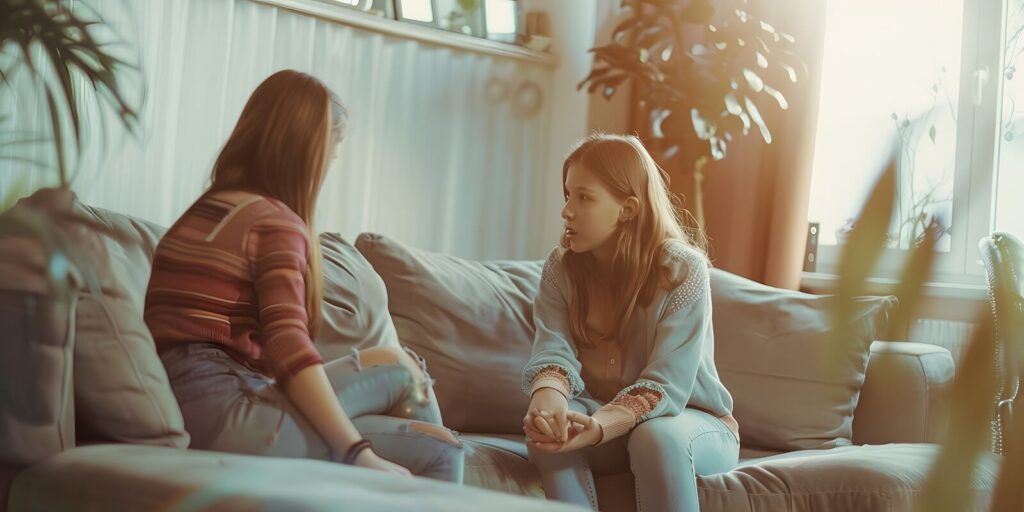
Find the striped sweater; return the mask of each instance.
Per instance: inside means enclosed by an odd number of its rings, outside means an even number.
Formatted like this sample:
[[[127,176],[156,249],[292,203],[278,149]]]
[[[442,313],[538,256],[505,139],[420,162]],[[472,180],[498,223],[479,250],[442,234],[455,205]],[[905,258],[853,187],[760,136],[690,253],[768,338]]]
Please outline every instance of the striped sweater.
[[[145,304],[145,320],[152,333],[158,349],[162,351],[179,343],[204,342],[219,344],[233,357],[249,367],[271,377],[285,379],[322,360],[310,337],[305,302],[305,278],[308,250],[308,232],[304,221],[280,201],[253,193],[240,191],[224,191],[203,196],[193,204],[162,238],[156,249]]]

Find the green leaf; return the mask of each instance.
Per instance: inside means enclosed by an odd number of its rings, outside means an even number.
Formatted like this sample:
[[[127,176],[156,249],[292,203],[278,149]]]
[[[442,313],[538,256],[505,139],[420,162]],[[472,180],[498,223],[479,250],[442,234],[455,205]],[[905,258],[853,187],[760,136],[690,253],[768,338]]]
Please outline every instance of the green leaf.
[[[947,430],[940,444],[940,449],[930,468],[925,487],[915,504],[918,511],[925,512],[959,512],[970,509],[974,492],[973,479],[974,468],[979,456],[989,442],[989,424],[993,415],[993,404],[991,398],[995,396],[996,388],[994,361],[995,342],[988,312],[982,307],[977,317],[977,330],[966,348],[947,398],[949,405],[949,418]],[[1020,486],[1019,481],[1010,485]]]
[[[591,71],[586,78],[583,79],[577,86],[577,90],[581,89],[588,83],[599,79],[605,76],[615,68],[607,67],[603,67],[599,68],[595,67]]]
[[[742,71],[743,75],[751,89],[756,92],[761,92],[764,88],[765,84],[763,80],[758,74],[748,68],[744,68]]]
[[[715,123],[701,116],[698,110],[695,108],[691,110],[691,118],[695,133],[700,140],[709,140],[714,134],[716,130]]]
[[[767,59],[762,52],[755,52],[756,54],[758,66],[763,69],[765,69],[768,67],[768,63]]]
[[[888,325],[889,332],[885,339],[897,339],[914,316],[928,280],[932,273],[936,254],[935,246],[944,231],[943,227],[937,220],[932,219],[925,231],[922,241],[914,247],[909,254],[898,283],[895,293],[899,300],[899,306],[895,311]]]
[[[61,122],[57,106],[50,89],[46,87],[45,92],[50,116],[54,147],[55,149],[60,181],[60,186],[65,187],[68,185],[68,177],[65,159],[61,126]]]
[[[787,75],[791,81],[791,82],[796,83],[798,80],[796,69],[792,66],[784,64],[782,66],[785,71],[786,71]]]
[[[788,103],[783,94],[779,91],[765,84],[764,88],[764,92],[770,96],[775,99],[779,106],[783,110],[788,110]]]
[[[71,71],[65,61],[64,56],[71,53],[55,44],[43,44],[44,47],[49,56],[54,73],[59,79],[61,87],[60,92],[62,93],[67,106],[67,111],[71,118],[71,124],[73,131],[75,145],[76,149],[80,149],[81,145],[81,122],[80,122],[78,105],[71,76]]]
[[[645,17],[639,14],[634,14],[619,23],[612,31],[612,36],[613,38],[630,31],[635,27],[645,21]]]
[[[842,354],[848,354],[857,342],[846,327],[850,325],[857,312],[856,297],[866,294],[866,282],[885,246],[888,228],[894,211],[896,187],[896,167],[897,157],[895,153],[890,159],[885,169],[873,187],[868,198],[856,219],[854,227],[840,253],[837,269],[838,278],[831,333],[833,338],[834,350],[830,352],[829,363],[834,366],[838,365]]]
[[[754,124],[758,127],[763,139],[766,144],[772,144],[772,137],[768,128],[760,114],[759,110],[752,100],[748,97],[744,97],[746,110]]]
[[[726,111],[730,114],[738,116],[743,112],[743,109],[739,102],[732,92],[726,94],[724,98],[724,102],[726,106]]]

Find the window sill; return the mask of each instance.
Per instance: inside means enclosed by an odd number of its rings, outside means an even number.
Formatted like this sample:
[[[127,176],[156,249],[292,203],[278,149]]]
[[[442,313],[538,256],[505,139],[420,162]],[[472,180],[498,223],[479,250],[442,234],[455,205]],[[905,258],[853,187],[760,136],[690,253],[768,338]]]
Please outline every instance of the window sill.
[[[540,64],[547,67],[555,67],[558,63],[558,59],[549,53],[539,52],[510,44],[455,33],[436,28],[409,23],[365,13],[328,0],[253,0],[255,2],[342,24],[387,35],[505,58],[510,58]]]
[[[988,293],[987,286],[983,284],[938,282],[929,282],[924,284],[924,294],[929,297],[958,299],[983,301],[988,299]],[[816,293],[834,293],[839,276],[832,274],[813,272],[803,272],[801,279],[801,289]],[[882,278],[868,278],[867,283],[867,292],[875,294],[894,294],[898,284],[896,279]]]

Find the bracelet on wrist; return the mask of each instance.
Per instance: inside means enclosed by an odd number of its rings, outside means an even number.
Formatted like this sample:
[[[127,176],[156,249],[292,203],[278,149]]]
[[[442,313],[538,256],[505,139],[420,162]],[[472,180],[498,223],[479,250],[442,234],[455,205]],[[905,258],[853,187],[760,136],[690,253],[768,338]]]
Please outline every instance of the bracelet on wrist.
[[[354,464],[355,460],[362,451],[366,449],[373,449],[370,440],[362,439],[354,443],[347,450],[341,462],[347,465],[351,465]]]

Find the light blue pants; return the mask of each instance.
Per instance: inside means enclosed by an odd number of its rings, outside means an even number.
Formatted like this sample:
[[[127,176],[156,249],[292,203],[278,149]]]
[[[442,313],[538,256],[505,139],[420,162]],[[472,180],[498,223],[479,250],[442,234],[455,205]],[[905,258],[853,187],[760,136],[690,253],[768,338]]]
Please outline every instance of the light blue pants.
[[[552,454],[529,447],[529,459],[538,469],[547,498],[599,509],[593,474],[610,474],[621,472],[627,462],[636,482],[636,510],[652,512],[673,511],[695,512],[699,510],[696,477],[730,471],[738,462],[739,440],[735,433],[721,420],[707,413],[694,409],[685,409],[679,416],[655,418],[639,424],[626,436],[595,447],[563,453]],[[594,400],[570,400],[569,409],[592,415],[602,404]]]
[[[192,440],[191,448],[257,455],[325,459],[338,458],[275,381],[240,364],[216,345],[205,343],[190,343],[165,351],[161,356]],[[371,441],[377,454],[407,468],[415,475],[461,483],[464,463],[463,447],[454,432],[436,426],[443,423],[428,377],[424,380],[406,365],[397,363],[362,367],[358,351],[350,355],[324,364],[325,372],[343,408],[363,437]]]

